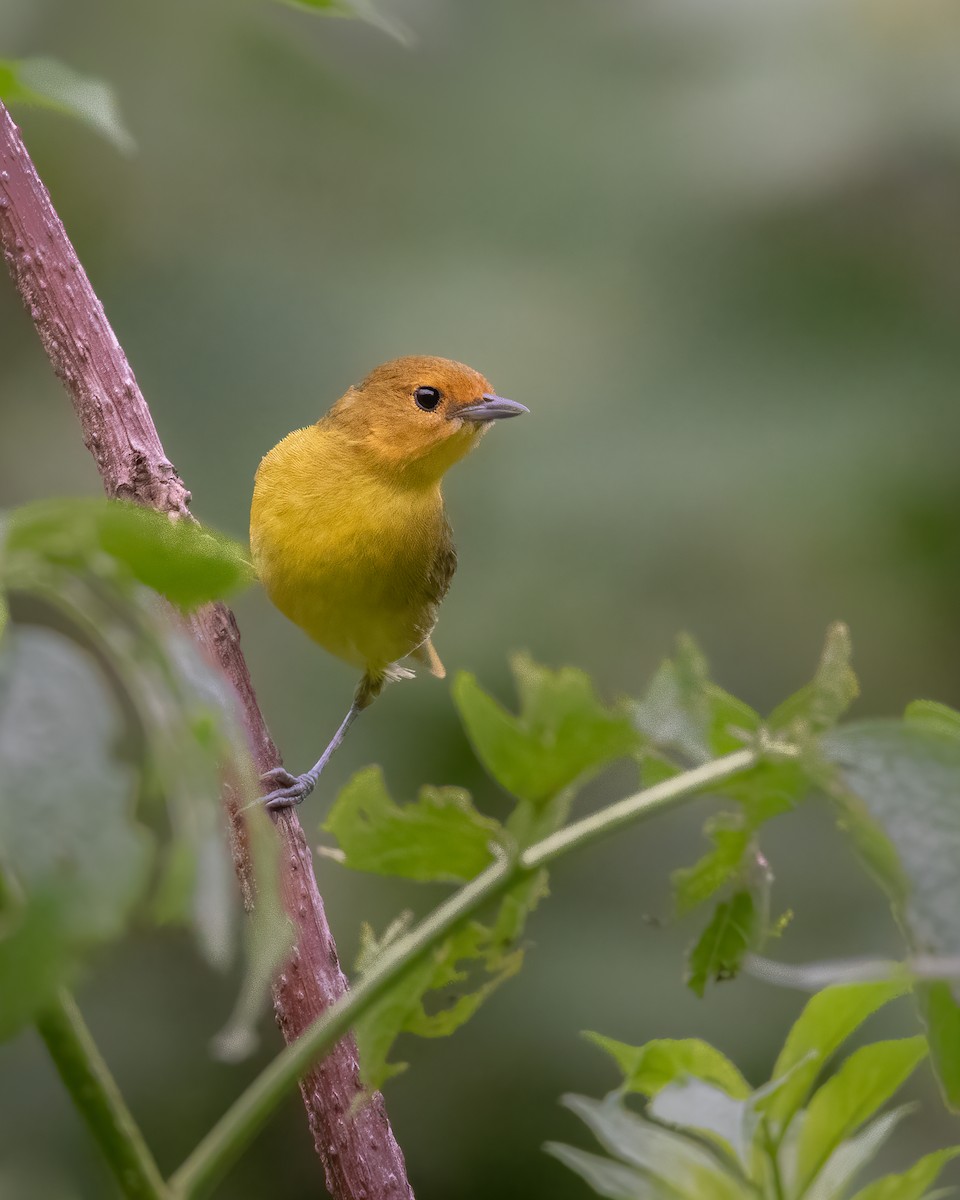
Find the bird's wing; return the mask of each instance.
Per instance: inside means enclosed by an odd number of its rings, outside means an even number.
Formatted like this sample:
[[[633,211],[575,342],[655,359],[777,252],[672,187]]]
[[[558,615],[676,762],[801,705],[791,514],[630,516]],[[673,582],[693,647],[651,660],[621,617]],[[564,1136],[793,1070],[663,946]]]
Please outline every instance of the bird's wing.
[[[457,566],[457,554],[452,538],[452,531],[448,523],[444,520],[444,526],[434,559],[428,573],[427,584],[431,602],[436,605],[440,604],[448,590]]]
[[[432,617],[431,628],[435,621],[437,608],[445,596],[457,567],[457,556],[449,523],[445,520],[435,555],[427,574],[426,585]],[[412,652],[412,657],[427,666],[431,673],[439,678],[445,678],[445,669],[428,636],[422,644]]]

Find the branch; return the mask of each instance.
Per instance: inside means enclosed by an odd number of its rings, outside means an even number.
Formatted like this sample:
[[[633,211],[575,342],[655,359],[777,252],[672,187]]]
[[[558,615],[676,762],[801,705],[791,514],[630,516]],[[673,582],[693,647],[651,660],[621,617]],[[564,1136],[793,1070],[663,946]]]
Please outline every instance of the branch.
[[[511,857],[501,851],[492,864],[432,912],[411,931],[385,948],[374,965],[360,976],[351,991],[327,1011],[299,1040],[276,1057],[245,1091],[170,1180],[176,1197],[192,1200],[203,1195],[234,1160],[303,1072],[311,1067],[405,971],[490,900],[560,856],[668,808],[753,767],[762,757],[755,749],[742,749],[656,784],[569,825]],[[775,752],[788,757],[797,755],[793,747],[778,745]]]
[[[94,456],[108,497],[125,498],[187,520],[190,495],[165,455],[145,399],[7,109],[0,102],[0,244],[14,282],[35,325],[53,369],[66,386],[81,426],[84,443]],[[395,1140],[379,1093],[366,1104],[353,1103],[362,1094],[355,1041],[344,1035],[324,1063],[301,1079],[301,1091],[316,1149],[323,1162],[328,1189],[336,1200],[413,1200],[401,1151]],[[348,992],[316,882],[312,858],[295,810],[285,809],[276,814],[282,849],[280,866],[282,899],[296,931],[296,949],[274,987],[275,1012],[285,1040],[291,1044]],[[261,715],[239,642],[239,632],[232,611],[219,603],[197,612],[191,621],[194,636],[230,679],[238,695],[257,768],[261,773],[281,763]],[[225,786],[224,800],[233,831],[234,862],[246,902],[256,894],[242,821],[233,791]]]

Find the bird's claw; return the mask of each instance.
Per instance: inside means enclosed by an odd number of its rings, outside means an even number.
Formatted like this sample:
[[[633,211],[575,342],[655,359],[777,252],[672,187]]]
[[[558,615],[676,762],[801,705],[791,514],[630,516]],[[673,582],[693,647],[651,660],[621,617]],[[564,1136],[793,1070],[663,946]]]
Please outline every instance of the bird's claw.
[[[261,802],[267,810],[274,811],[300,804],[313,789],[316,781],[309,773],[297,777],[282,767],[277,767],[261,775],[261,781],[267,785],[278,785],[261,798]]]
[[[261,783],[269,787],[277,789],[293,787],[298,781],[299,777],[292,774],[284,766],[277,766],[261,774],[259,778]]]

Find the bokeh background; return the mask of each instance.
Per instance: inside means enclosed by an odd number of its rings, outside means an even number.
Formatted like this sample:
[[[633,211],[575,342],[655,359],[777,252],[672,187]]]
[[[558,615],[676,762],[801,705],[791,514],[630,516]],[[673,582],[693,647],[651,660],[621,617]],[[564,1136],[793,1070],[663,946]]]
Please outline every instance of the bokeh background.
[[[496,429],[446,487],[462,563],[435,639],[449,669],[469,669],[508,703],[510,650],[586,668],[606,697],[639,692],[682,629],[701,641],[720,683],[763,710],[810,677],[828,621],[850,623],[863,689],[858,714],[892,714],[917,695],[959,704],[960,490],[957,457],[960,414],[960,14],[938,0],[379,0],[412,36],[407,47],[362,22],[317,19],[269,1],[1,0],[2,56],[52,55],[113,84],[140,151],[127,159],[82,126],[22,108],[16,115],[203,519],[242,537],[258,457],[291,428],[310,422],[373,364],[401,353],[439,353],[472,363],[532,415]],[[682,986],[682,955],[698,924],[670,918],[668,870],[697,858],[707,801],[568,860],[554,871],[553,896],[531,920],[528,964],[452,1041],[401,1045],[413,1067],[388,1087],[387,1101],[420,1200],[585,1197],[585,1186],[539,1150],[548,1137],[588,1142],[556,1100],[567,1089],[600,1095],[615,1077],[577,1032],[588,1027],[628,1041],[695,1034],[715,1040],[759,1084],[804,997],[742,978],[698,1000]],[[279,1041],[266,1020],[262,1055],[239,1067],[214,1063],[206,1051],[236,987],[199,963],[185,935],[144,933],[102,956],[78,997],[164,1166],[172,1169]],[[771,826],[764,845],[777,875],[775,902],[796,915],[777,952],[789,960],[896,950],[892,920],[823,806],[815,803]],[[69,407],[11,287],[0,285],[0,504],[99,489]],[[0,1049],[0,1193],[4,1197],[100,1197],[110,1186],[35,1037]],[[474,763],[444,685],[425,677],[389,692],[356,729],[326,777],[325,793],[374,760],[401,799],[423,782],[464,784],[495,814],[505,803]],[[301,770],[341,717],[354,683],[351,671],[310,646],[255,590],[238,601],[245,646],[266,716],[289,764]],[[295,1198],[318,1195],[317,1170],[295,1098],[223,1185],[222,1196]],[[400,909],[434,897],[321,865],[322,886],[345,961],[351,960],[362,918],[380,927]],[[958,1137],[927,1073],[907,1090],[923,1104],[886,1150],[885,1168]],[[584,805],[621,795],[636,782],[626,767],[590,787]],[[873,1021],[871,1034],[914,1031],[908,1006]],[[317,829],[325,799],[314,795],[302,816]]]

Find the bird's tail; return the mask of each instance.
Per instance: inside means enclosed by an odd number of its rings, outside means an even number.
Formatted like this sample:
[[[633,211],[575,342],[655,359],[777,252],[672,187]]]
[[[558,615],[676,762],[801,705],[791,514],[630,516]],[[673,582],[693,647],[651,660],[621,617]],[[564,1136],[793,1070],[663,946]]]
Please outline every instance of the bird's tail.
[[[427,639],[424,643],[411,653],[411,657],[426,667],[432,675],[439,679],[445,678],[446,671],[430,639]]]

